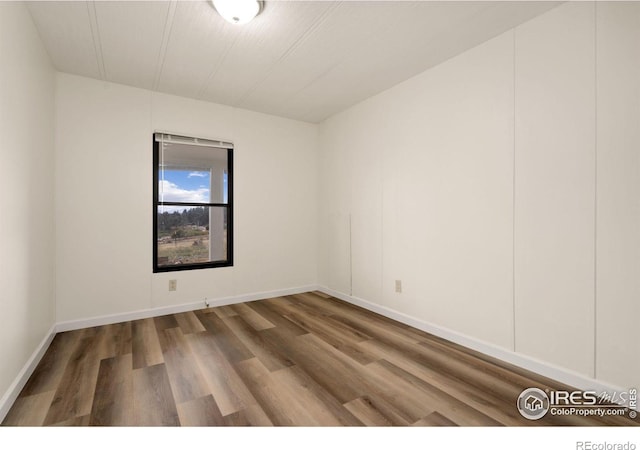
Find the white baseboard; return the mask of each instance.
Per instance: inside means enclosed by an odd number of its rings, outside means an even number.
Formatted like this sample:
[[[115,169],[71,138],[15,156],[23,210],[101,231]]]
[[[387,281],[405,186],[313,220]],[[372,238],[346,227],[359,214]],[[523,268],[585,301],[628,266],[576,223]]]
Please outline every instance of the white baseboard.
[[[0,423],[4,420],[11,407],[24,387],[54,338],[56,333],[56,325],[54,324],[36,348],[13,382],[9,387],[0,400]]]
[[[202,309],[206,307],[203,300],[175,305],[154,308],[110,315],[98,316],[90,318],[60,322],[56,324],[56,332],[68,331],[141,319]],[[265,299],[274,297],[290,295],[316,290],[318,285],[307,285],[298,287],[279,290],[258,292],[218,298],[209,298],[208,301],[210,307],[222,306]]]
[[[566,385],[582,390],[594,391],[599,394],[605,392],[609,393],[627,391],[629,388],[622,388],[543,361],[495,345],[443,327],[441,327],[387,307],[353,296],[336,291],[324,286],[319,286],[318,290],[324,293],[405,324],[497,359],[554,380]]]

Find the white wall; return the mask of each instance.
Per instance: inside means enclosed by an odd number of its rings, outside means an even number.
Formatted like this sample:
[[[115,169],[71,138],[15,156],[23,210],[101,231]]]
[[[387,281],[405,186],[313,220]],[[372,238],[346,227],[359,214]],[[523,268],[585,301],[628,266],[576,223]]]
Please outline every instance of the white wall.
[[[518,27],[515,32],[515,163],[515,248],[516,350],[590,376],[594,375],[595,155],[595,89],[594,4],[587,2],[567,4]]]
[[[640,23],[637,4],[600,4],[580,2],[565,4],[325,121],[320,128],[320,283],[329,288],[471,338],[601,382],[626,387],[640,385],[639,344],[636,336],[640,291],[640,171],[638,30]],[[403,293],[393,292],[396,279],[403,280]]]
[[[598,378],[616,380],[623,386],[640,386],[640,340],[637,333],[640,328],[640,58],[640,2],[625,3],[601,3],[597,5],[597,103],[598,107],[597,146],[597,254],[596,301],[596,374]]]
[[[20,3],[0,2],[0,111],[0,168],[0,287],[0,308],[2,319],[0,336],[0,399],[7,390],[38,345],[47,335],[54,322],[54,223],[53,218],[54,198],[53,145],[54,71],[25,6]]]
[[[315,284],[317,268],[316,253],[317,213],[316,152],[317,126],[227,107],[59,73],[56,94],[56,193],[60,200],[56,208],[57,322],[66,321],[188,303],[211,299],[277,290]],[[234,241],[234,267],[152,274],[152,134],[156,130],[234,141],[234,159],[235,204]],[[178,279],[177,292],[168,292],[168,279]]]
[[[353,295],[505,347],[512,346],[512,194],[513,90],[513,36],[509,33],[406,82],[329,120],[322,126],[321,137],[322,220],[323,229],[340,231],[337,239],[324,234],[322,243],[321,282],[334,290],[348,293],[346,282],[352,278]],[[349,213],[351,217],[351,264],[341,246],[349,243]],[[402,280],[403,291],[401,295],[394,292],[396,279]],[[473,67],[473,78],[467,73]]]

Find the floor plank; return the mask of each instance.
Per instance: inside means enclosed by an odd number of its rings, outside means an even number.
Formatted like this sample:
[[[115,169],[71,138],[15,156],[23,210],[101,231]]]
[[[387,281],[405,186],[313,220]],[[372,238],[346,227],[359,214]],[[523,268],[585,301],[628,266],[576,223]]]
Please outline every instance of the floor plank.
[[[27,396],[19,397],[14,404],[4,420],[3,425],[14,426],[39,426],[43,425],[45,419],[49,408],[54,397],[55,391],[49,391],[41,393]]]
[[[192,311],[183,313],[177,314],[176,313],[175,317],[183,334],[199,333],[200,332],[205,331],[205,328]]]
[[[476,408],[484,409],[491,401],[484,393],[430,367],[418,361],[406,357],[379,343],[366,342],[361,345],[369,347],[373,350],[381,350],[380,356],[384,358],[377,363],[390,372],[387,376],[415,386],[429,396],[429,401],[435,410],[443,410],[458,418],[462,414],[461,421],[467,425],[482,426],[505,424],[525,424],[514,407],[503,409],[494,408],[489,410],[491,417],[480,412]],[[503,421],[498,420],[495,416],[499,416]]]
[[[546,416],[538,421],[526,421],[515,408],[517,395],[526,387],[568,389],[562,384],[466,348],[318,292],[311,292],[228,306],[218,307],[60,333],[56,336],[1,424],[17,426],[85,426],[89,425],[156,426],[454,426],[639,426],[640,418],[615,417]]]
[[[247,408],[224,417],[224,424],[227,426],[274,426],[273,422],[267,416],[262,408],[256,404]]]
[[[345,403],[366,394],[367,388],[366,383],[359,374],[352,373],[349,366],[344,364],[333,352],[327,352],[322,349],[315,340],[304,339],[308,334],[292,338],[286,334],[282,334],[278,328],[262,331],[263,336],[270,344],[282,349],[294,363],[308,374],[316,383],[329,392],[341,403]]]
[[[252,302],[250,307],[267,320],[275,325],[276,328],[291,336],[297,336],[307,334],[308,331],[298,326],[272,309],[274,305],[278,305],[286,302],[283,298],[275,298],[268,301]],[[268,329],[263,331],[270,331]]]
[[[242,303],[238,304],[232,305],[232,309],[248,323],[253,328],[258,331],[266,329],[275,327],[275,325],[251,308],[251,304]]]
[[[132,358],[131,354],[104,359],[100,363],[93,404],[89,421],[90,425],[113,426],[125,426],[133,422],[133,397]]]
[[[309,405],[303,405],[300,398],[295,395],[295,387],[285,385],[272,375],[256,357],[235,364],[239,375],[274,425],[285,426],[310,426],[319,425],[319,418],[314,416],[308,408]]]
[[[230,362],[234,362],[241,361],[253,358],[254,356],[251,352],[229,328],[221,318],[214,314],[198,314],[198,317],[207,331],[214,337],[216,345]]]
[[[177,408],[181,426],[219,426],[225,424],[224,420],[212,395],[208,395],[187,402],[178,404]]]
[[[360,426],[364,424],[355,416],[348,411],[339,401],[320,385],[304,370],[298,366],[293,366],[285,370],[278,371],[274,376],[285,378],[286,382],[292,385],[296,385],[301,386],[304,390],[308,391],[323,404],[323,407],[327,409],[338,421],[340,425],[349,426]]]
[[[292,367],[273,372],[270,375],[276,385],[279,386],[281,391],[286,390],[301,406],[307,414],[309,414],[314,425],[330,426],[351,425],[357,424],[357,419],[353,416],[343,407],[335,402],[327,402],[329,396],[325,395],[325,391],[319,388],[317,384],[312,382],[308,383],[304,381],[306,378],[298,367]]]
[[[457,426],[456,423],[441,414],[437,412],[434,412],[412,424],[412,426]]]
[[[67,427],[72,426],[76,427],[85,426],[90,426],[90,415],[83,415],[85,416],[75,417],[71,418],[64,421],[48,425],[55,427]]]
[[[294,313],[284,308],[282,312],[285,317],[295,324],[309,332],[361,364],[368,364],[379,359],[375,356],[356,344],[365,340],[360,337],[344,332],[337,327],[333,326],[326,320],[305,314]]]
[[[180,403],[206,396],[210,393],[206,381],[197,364],[191,349],[180,328],[168,328],[158,332],[160,344],[163,354],[166,369],[169,379],[174,397],[176,402]]]
[[[253,355],[255,355],[265,366],[268,370],[273,371],[279,370],[293,365],[294,363],[280,352],[275,346],[271,345],[248,323],[247,323],[242,315],[238,315],[222,318],[223,321]]]
[[[231,305],[226,305],[224,306],[217,307],[213,308],[208,309],[210,310],[204,310],[208,313],[212,313],[216,315],[220,318],[229,317],[238,315],[238,313],[233,309]]]
[[[232,364],[228,361],[216,345],[214,337],[208,331],[185,336],[195,356],[196,362],[203,375],[209,390],[213,396],[219,409],[224,417],[248,408],[257,403],[240,378]]]
[[[164,363],[162,352],[158,338],[155,323],[153,319],[148,318],[134,321],[132,323],[132,341],[133,369],[137,369]]]
[[[164,363],[133,370],[133,410],[134,424],[140,426],[179,426],[180,424],[175,402],[169,381],[169,378]]]
[[[132,353],[132,322],[125,322],[96,327],[96,337],[95,352],[99,360]]]
[[[48,349],[21,392],[22,397],[56,390],[64,373],[67,364],[72,354],[75,350],[83,334],[83,330],[77,330],[57,334],[54,338]]]
[[[78,417],[89,415],[91,411],[99,367],[99,360],[91,351],[96,341],[95,333],[81,339],[70,358],[59,384],[44,422],[44,425],[54,424]]]
[[[178,322],[173,314],[169,314],[171,315],[166,315],[155,317],[153,319],[157,333],[168,329],[174,328],[178,328],[179,326]]]
[[[409,419],[404,414],[372,393],[371,395],[360,397],[345,404],[345,407],[350,411],[364,424],[368,426],[405,426],[410,424]]]

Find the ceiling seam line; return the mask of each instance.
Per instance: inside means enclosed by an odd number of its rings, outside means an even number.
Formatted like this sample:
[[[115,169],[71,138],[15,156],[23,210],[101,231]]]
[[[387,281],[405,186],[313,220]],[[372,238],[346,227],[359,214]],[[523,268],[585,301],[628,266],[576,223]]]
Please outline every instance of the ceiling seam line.
[[[99,73],[102,80],[107,82],[106,69],[102,49],[97,16],[97,12],[95,6],[95,1],[87,2],[87,11],[94,49]]]
[[[340,59],[334,63],[328,68],[321,73],[316,76],[302,87],[287,96],[287,98],[282,100],[282,103],[287,102],[293,101],[295,99],[303,92],[333,71],[344,63],[345,59]],[[391,23],[387,23],[385,30],[394,28]]]
[[[218,62],[215,66],[213,70],[210,72],[202,86],[198,91],[197,98],[202,99],[203,96],[210,83],[216,76],[227,57],[230,52],[236,44],[240,35],[241,34],[237,34],[232,43],[227,48],[220,57]]]
[[[238,106],[242,106],[249,96],[253,94],[261,83],[265,81],[278,65],[279,65],[318,29],[337,8],[341,5],[342,1],[341,1],[332,5],[304,32],[297,38],[295,42],[290,45],[271,66],[268,70],[264,72],[264,76],[251,87],[245,93],[237,102]]]
[[[308,29],[297,38],[295,42],[291,44],[287,50],[278,58],[278,62],[284,59],[292,53],[296,49],[310,36],[320,27],[342,2],[338,2],[329,8],[317,19],[315,23],[311,25]]]
[[[169,40],[172,33],[174,19],[177,6],[177,1],[172,0],[169,5],[165,22],[161,46],[159,51],[156,71],[153,83],[152,89],[157,90],[159,85],[166,58],[167,49]]]

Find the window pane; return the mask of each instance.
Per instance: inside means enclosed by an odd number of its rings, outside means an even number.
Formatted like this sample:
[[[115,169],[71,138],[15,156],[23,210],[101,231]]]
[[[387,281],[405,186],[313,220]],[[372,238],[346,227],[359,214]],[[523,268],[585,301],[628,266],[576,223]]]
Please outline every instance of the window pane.
[[[227,261],[227,216],[225,207],[191,207],[159,206],[157,211],[157,263],[158,267],[176,266],[181,265],[223,261]]]
[[[227,208],[221,207],[210,207],[210,228],[211,250],[211,261],[226,261],[228,257],[227,252]]]
[[[223,149],[184,144],[162,143],[160,150],[160,163],[158,169],[158,201],[164,202],[226,203],[228,198],[226,181],[228,172],[227,150]]]
[[[210,172],[202,171],[181,170],[171,169],[160,169],[159,174],[159,183],[158,192],[160,202],[169,202],[210,203]]]
[[[157,180],[154,189],[154,199],[156,211],[153,248],[155,255],[153,272],[162,272],[212,267],[231,266],[233,262],[231,218],[228,214],[232,209],[232,172],[233,144],[196,138],[155,133],[153,146],[154,156],[154,169]]]

